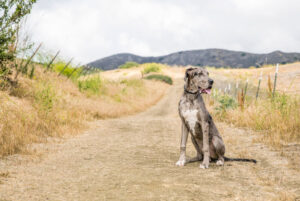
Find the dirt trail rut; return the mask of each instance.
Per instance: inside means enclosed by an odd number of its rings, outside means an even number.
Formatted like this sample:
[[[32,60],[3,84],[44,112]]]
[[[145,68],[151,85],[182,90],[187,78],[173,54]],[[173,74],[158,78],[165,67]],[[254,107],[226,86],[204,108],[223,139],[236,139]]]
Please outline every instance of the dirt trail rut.
[[[66,140],[61,143],[49,143],[53,148],[37,160],[23,162],[9,159],[0,161],[0,172],[6,172],[10,174],[0,176],[0,200],[152,200],[280,200],[300,200],[300,174],[296,170],[290,169],[287,160],[278,153],[270,150],[264,145],[252,142],[254,134],[247,131],[231,127],[222,123],[216,123],[224,139],[227,149],[226,155],[232,157],[248,157],[258,159],[258,164],[235,162],[227,162],[223,168],[212,164],[208,170],[199,169],[199,163],[188,164],[184,167],[175,167],[179,154],[180,128],[180,120],[177,113],[177,104],[182,91],[182,82],[177,81],[169,90],[163,99],[156,105],[145,112],[133,116],[115,119],[96,121],[96,127],[76,137]],[[189,138],[187,153],[192,157],[195,153]]]

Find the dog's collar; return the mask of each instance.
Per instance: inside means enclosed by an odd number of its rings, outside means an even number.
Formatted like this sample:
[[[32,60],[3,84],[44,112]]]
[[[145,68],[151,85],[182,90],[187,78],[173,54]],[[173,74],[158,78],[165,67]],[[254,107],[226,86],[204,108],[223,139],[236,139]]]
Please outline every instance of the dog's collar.
[[[194,95],[199,93],[201,92],[197,90],[196,92],[192,92],[186,89],[185,85],[184,88],[184,90],[185,92],[190,94],[194,94]]]

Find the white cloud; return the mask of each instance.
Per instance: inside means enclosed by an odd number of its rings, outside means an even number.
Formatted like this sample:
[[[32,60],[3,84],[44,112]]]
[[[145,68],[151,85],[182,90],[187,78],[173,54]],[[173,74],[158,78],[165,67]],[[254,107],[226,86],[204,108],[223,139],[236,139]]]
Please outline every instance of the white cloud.
[[[145,56],[156,56],[182,50],[212,48],[222,48],[255,52],[267,52],[279,49],[285,51],[300,51],[300,28],[297,23],[300,18],[300,1],[292,0],[192,0],[187,1],[181,0],[116,0],[112,1],[106,0],[87,0],[83,1],[77,0],[51,1],[38,1],[28,19],[28,25],[35,42],[44,42],[45,46],[54,51],[60,49],[65,57],[75,57],[76,61],[87,62],[106,56],[121,52],[129,52]]]

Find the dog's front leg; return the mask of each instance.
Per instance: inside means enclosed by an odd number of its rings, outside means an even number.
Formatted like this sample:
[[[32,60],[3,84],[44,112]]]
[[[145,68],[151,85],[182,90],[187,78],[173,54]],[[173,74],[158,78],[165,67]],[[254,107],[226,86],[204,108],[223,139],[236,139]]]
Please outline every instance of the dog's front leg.
[[[184,166],[187,161],[186,158],[186,145],[188,137],[188,135],[189,133],[187,128],[185,124],[182,121],[182,133],[181,138],[180,151],[180,155],[179,159],[176,163],[177,166]]]
[[[202,164],[201,163],[200,168],[203,168],[204,169],[209,167],[210,154],[209,151],[209,123],[207,121],[203,121],[201,125],[202,126],[203,138],[203,156],[204,156]]]

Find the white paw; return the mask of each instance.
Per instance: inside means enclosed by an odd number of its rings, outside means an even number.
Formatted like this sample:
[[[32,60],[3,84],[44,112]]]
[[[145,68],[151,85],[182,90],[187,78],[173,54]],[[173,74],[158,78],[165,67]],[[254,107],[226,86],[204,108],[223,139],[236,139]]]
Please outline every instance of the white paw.
[[[207,169],[208,168],[208,164],[204,163],[202,163],[201,165],[200,163],[200,168],[203,169]]]
[[[218,160],[216,163],[216,165],[221,166],[225,165],[223,164],[225,163],[221,160]]]
[[[176,162],[176,166],[184,166],[186,162],[186,160],[179,160]]]

